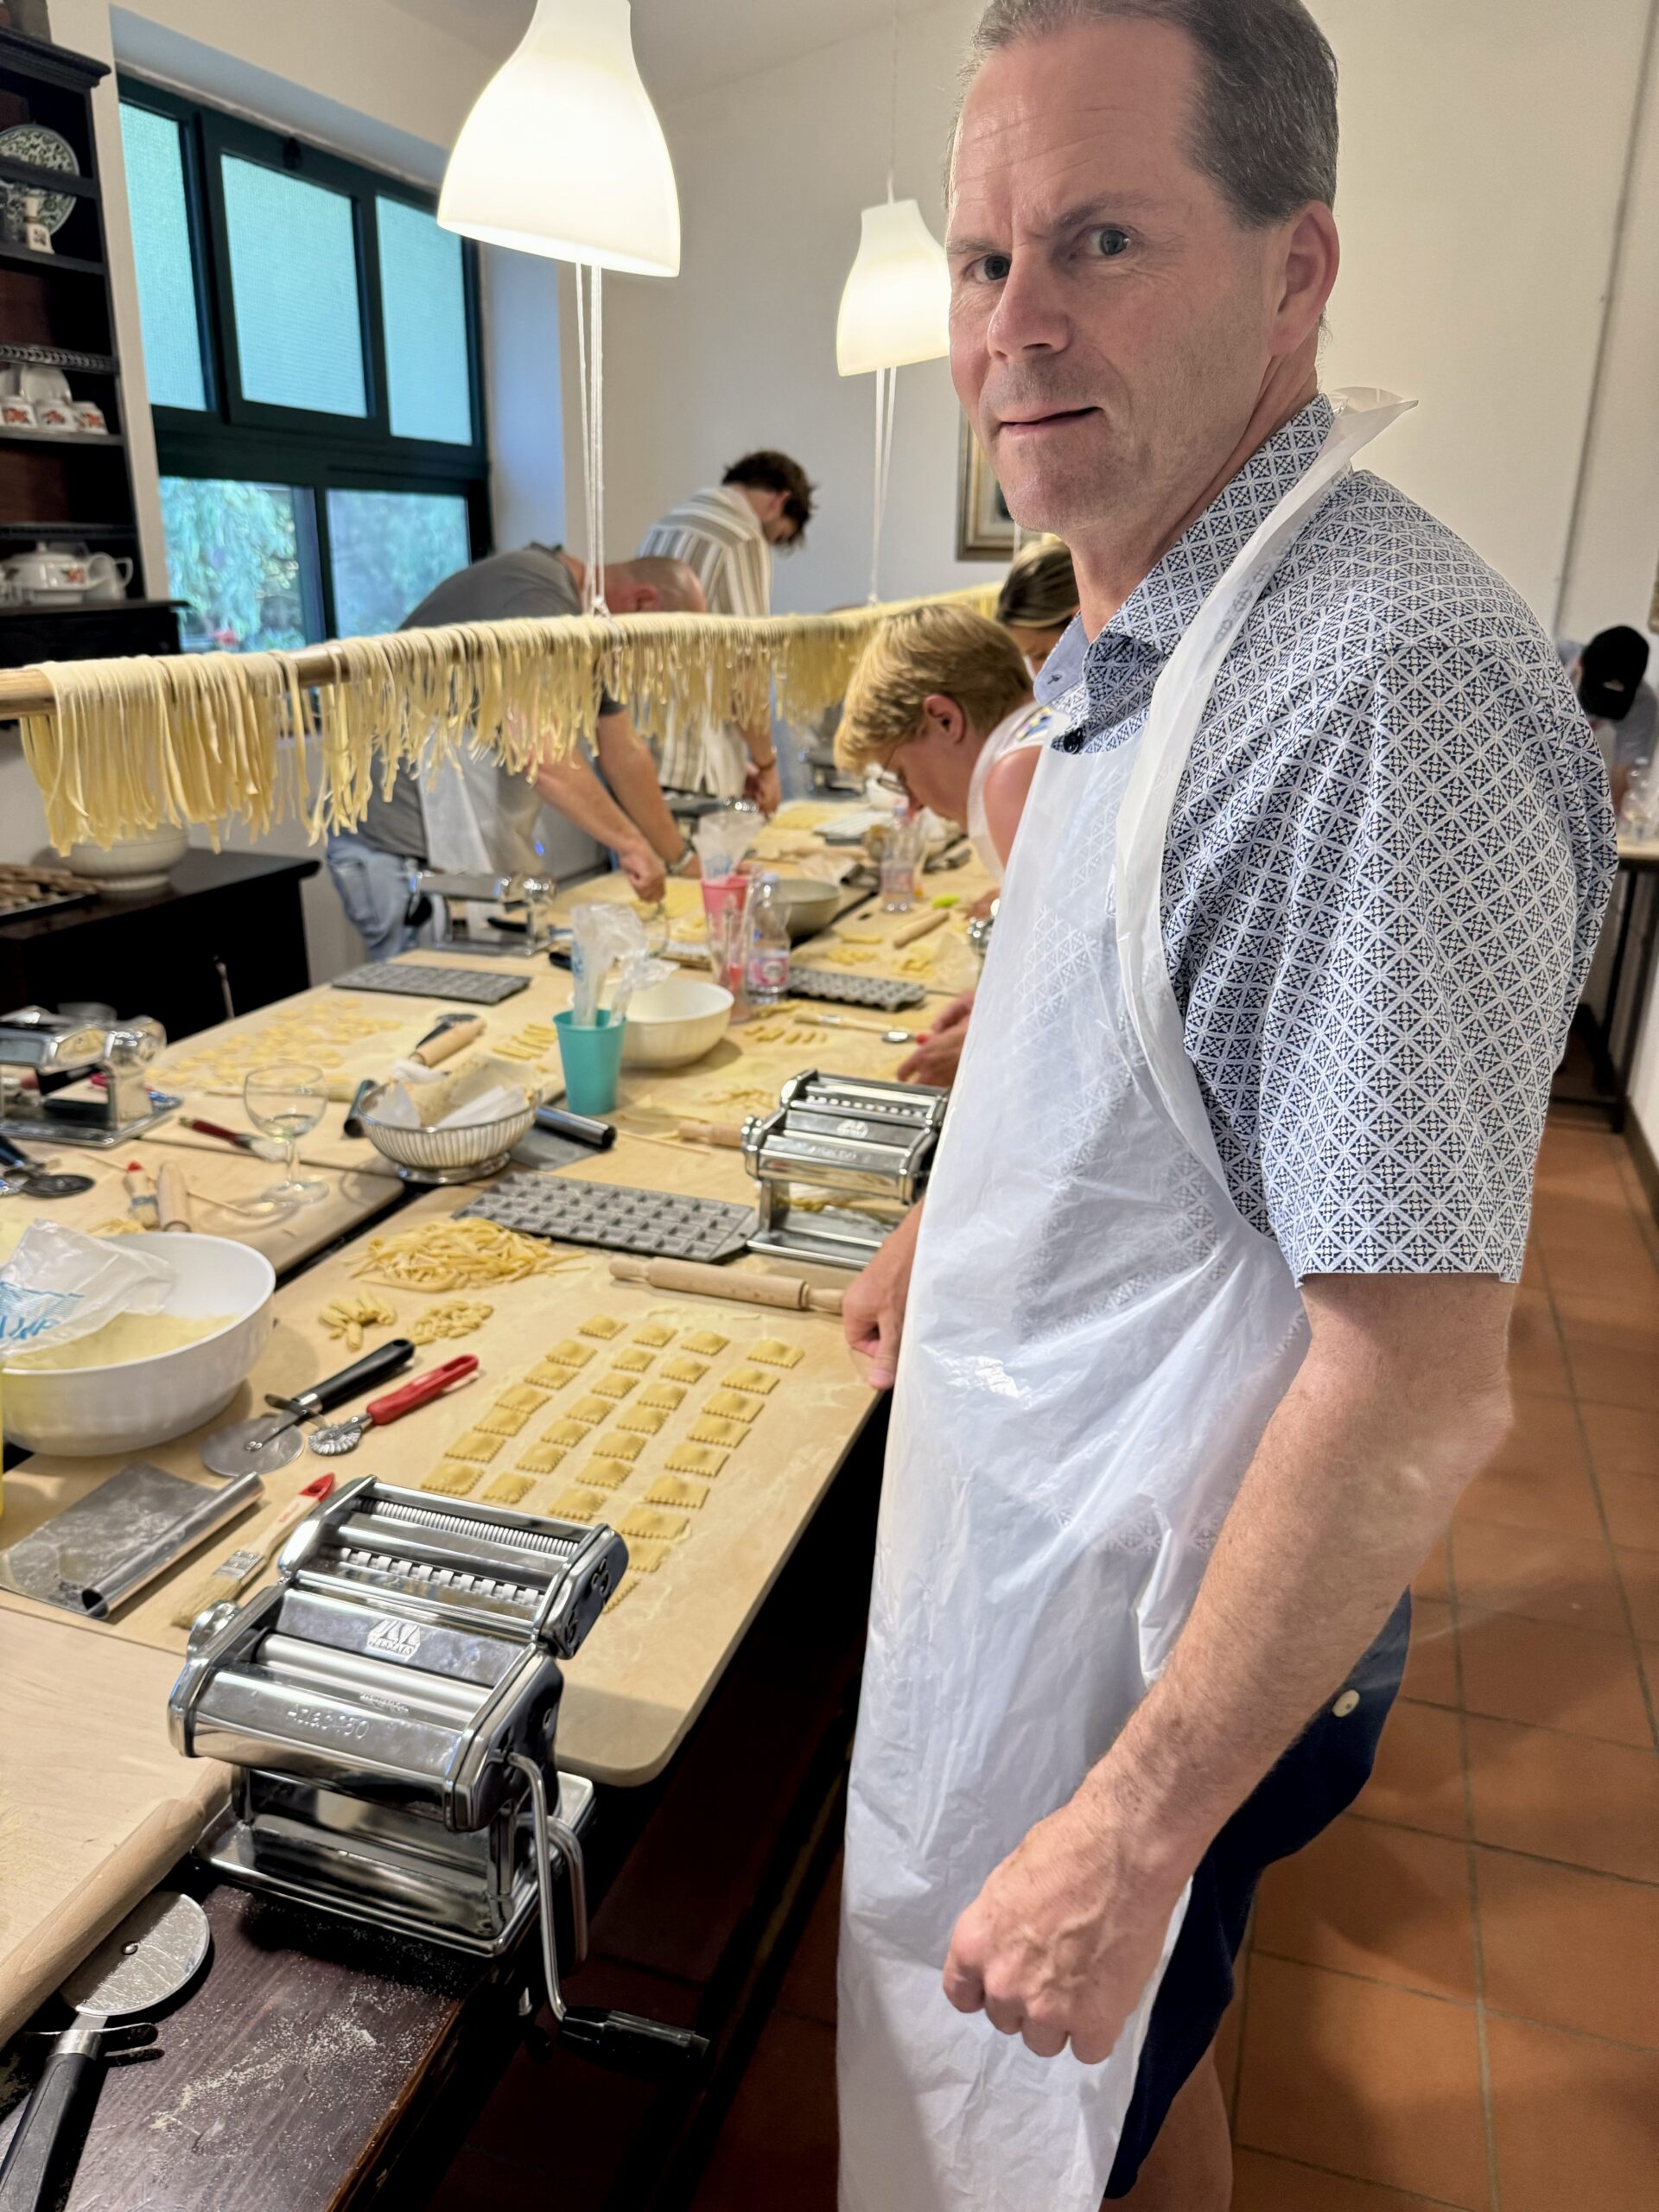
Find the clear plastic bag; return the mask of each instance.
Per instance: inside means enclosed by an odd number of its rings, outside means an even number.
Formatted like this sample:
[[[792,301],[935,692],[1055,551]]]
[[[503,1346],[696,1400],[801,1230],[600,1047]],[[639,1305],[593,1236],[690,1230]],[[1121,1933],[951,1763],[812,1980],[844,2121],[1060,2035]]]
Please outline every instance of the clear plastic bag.
[[[39,1221],[30,1224],[0,1273],[0,1364],[16,1353],[79,1340],[124,1313],[150,1314],[162,1310],[176,1282],[174,1272],[160,1259],[134,1249],[130,1242],[95,1238],[58,1224]]]

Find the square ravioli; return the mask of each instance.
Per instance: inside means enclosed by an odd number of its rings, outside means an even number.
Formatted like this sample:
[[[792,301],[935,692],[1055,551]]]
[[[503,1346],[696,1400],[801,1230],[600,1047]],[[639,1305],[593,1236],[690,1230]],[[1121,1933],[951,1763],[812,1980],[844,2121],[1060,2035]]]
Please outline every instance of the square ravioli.
[[[624,1537],[639,1537],[655,1540],[677,1541],[684,1535],[690,1525],[684,1516],[637,1504],[625,1513],[614,1525]]]
[[[713,1357],[726,1349],[730,1339],[712,1331],[702,1330],[687,1333],[682,1339],[682,1349],[701,1356]]]
[[[578,1370],[575,1367],[561,1363],[547,1355],[527,1371],[526,1381],[550,1392],[564,1388],[575,1378]]]
[[[696,1421],[689,1431],[689,1437],[693,1443],[732,1448],[741,1443],[751,1432],[743,1422],[733,1419],[705,1414]]]
[[[709,1362],[678,1354],[664,1363],[661,1371],[663,1376],[677,1382],[694,1384],[701,1381],[709,1370]]]
[[[645,1503],[651,1505],[699,1510],[709,1494],[707,1484],[688,1481],[671,1472],[658,1476],[645,1494]]]
[[[675,1332],[672,1328],[658,1322],[647,1322],[634,1332],[633,1342],[657,1350],[662,1349],[673,1341]]]
[[[547,1393],[522,1382],[512,1386],[499,1394],[495,1402],[498,1408],[506,1408],[524,1413],[526,1416],[538,1410],[547,1402]]]
[[[594,1356],[593,1346],[582,1344],[575,1338],[566,1338],[548,1349],[543,1357],[547,1361],[566,1368],[580,1368],[590,1361]]]
[[[630,1567],[641,1573],[653,1573],[658,1570],[670,1552],[670,1546],[665,1542],[636,1538],[628,1541],[628,1563]]]
[[[518,1505],[533,1486],[533,1476],[507,1471],[504,1471],[496,1475],[482,1495],[483,1502],[500,1503],[510,1507]]]
[[[687,1395],[686,1386],[660,1381],[652,1384],[640,1392],[639,1403],[669,1412],[676,1411]]]
[[[616,1426],[620,1430],[635,1432],[647,1436],[658,1434],[668,1416],[664,1412],[643,1404],[637,1404],[618,1415]]]
[[[420,1487],[424,1490],[457,1497],[467,1496],[483,1477],[481,1465],[445,1459],[423,1480]]]
[[[601,1447],[606,1454],[631,1465],[639,1459],[646,1440],[644,1434],[624,1430],[619,1425],[607,1431]]]
[[[543,1433],[543,1439],[544,1442],[568,1449],[589,1441],[589,1425],[574,1418],[565,1417],[555,1422]]]
[[[762,1338],[747,1346],[747,1356],[750,1360],[785,1369],[791,1369],[799,1363],[804,1356],[802,1349],[789,1344],[779,1339]]]
[[[546,1474],[556,1470],[566,1455],[566,1448],[544,1440],[531,1446],[522,1453],[516,1465],[533,1475]]]
[[[665,1464],[669,1469],[712,1478],[719,1474],[730,1454],[728,1451],[705,1445],[688,1443],[678,1446],[668,1455]]]
[[[625,1325],[609,1315],[597,1314],[590,1317],[579,1325],[578,1334],[606,1342],[621,1333]]]
[[[552,1516],[583,1522],[593,1522],[603,1510],[606,1502],[600,1492],[573,1484],[561,1492],[552,1502],[548,1510]]]
[[[762,1396],[769,1395],[775,1388],[779,1379],[779,1376],[760,1366],[744,1364],[732,1370],[722,1378],[724,1387]]]
[[[607,1600],[602,1609],[604,1614],[608,1614],[620,1605],[638,1586],[638,1578],[635,1574],[625,1573],[620,1582]]]
[[[581,1480],[597,1484],[608,1491],[613,1491],[621,1485],[633,1471],[632,1463],[610,1453],[599,1453],[590,1458],[582,1469]]]
[[[594,1395],[616,1402],[626,1396],[636,1386],[636,1376],[612,1370],[608,1370],[592,1380],[591,1389]]]
[[[763,1407],[763,1400],[747,1395],[736,1389],[727,1388],[715,1390],[704,1402],[705,1412],[745,1424],[753,1421]]]
[[[447,1448],[446,1457],[452,1459],[473,1461],[484,1465],[493,1459],[500,1449],[502,1439],[488,1433],[480,1427],[474,1427],[454,1440]]]
[[[568,1408],[568,1418],[588,1427],[594,1427],[604,1421],[615,1408],[609,1397],[589,1393],[577,1399]]]
[[[514,1406],[503,1398],[489,1408],[476,1423],[476,1427],[483,1433],[505,1439],[517,1435],[525,1426],[537,1408]],[[543,1394],[537,1393],[537,1404],[547,1402]]]
[[[634,1346],[625,1346],[615,1351],[612,1358],[612,1368],[635,1374],[644,1374],[653,1364],[654,1354],[650,1351]]]

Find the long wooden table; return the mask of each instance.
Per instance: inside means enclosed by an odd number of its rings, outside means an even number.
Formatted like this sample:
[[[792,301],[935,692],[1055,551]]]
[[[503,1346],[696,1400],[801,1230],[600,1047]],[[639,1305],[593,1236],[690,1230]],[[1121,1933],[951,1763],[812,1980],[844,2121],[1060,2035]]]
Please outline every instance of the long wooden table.
[[[484,1379],[332,1466],[342,1477],[373,1472],[417,1483],[496,1392],[595,1312],[633,1325],[652,1313],[680,1330],[711,1326],[731,1345],[648,1448],[615,1500],[618,1514],[641,1497],[708,1391],[757,1335],[779,1336],[804,1353],[658,1572],[639,1578],[570,1667],[558,1743],[561,1763],[639,1794],[667,1767],[733,1662],[868,1415],[871,1400],[830,1320],[673,1299],[611,1281],[606,1255],[562,1249],[559,1271],[483,1294],[497,1310],[465,1347],[480,1352]],[[164,1873],[224,1786],[217,1769],[178,1759],[164,1744],[161,1710],[185,1637],[169,1624],[182,1573],[200,1573],[200,1559],[144,1595],[113,1624],[82,1624],[0,1594],[0,1679],[30,1682],[34,1694],[0,1703],[0,2033],[7,2034],[127,1905]],[[863,1030],[813,1029],[809,1007],[737,1027],[706,1059],[683,1071],[625,1070],[616,1147],[567,1173],[665,1191],[747,1201],[753,1193],[738,1154],[680,1141],[683,1121],[731,1121],[804,1065],[891,1076],[904,1051]],[[445,1003],[323,990],[188,1041],[170,1058],[198,1110],[245,1127],[230,1077],[245,1059],[332,1028],[343,1073],[373,1072],[429,1027]],[[271,1343],[227,1420],[340,1364],[341,1352],[320,1330],[319,1309],[357,1280],[365,1246],[359,1235],[279,1288]],[[339,1133],[339,1108],[302,1155],[323,1165],[334,1222],[360,1228],[402,1193],[370,1147]],[[34,1459],[6,1477],[5,1541],[113,1473],[115,1461]],[[168,1126],[135,1153],[186,1150],[191,1185],[226,1198],[270,1179],[270,1167]],[[912,919],[862,908],[800,955],[850,961],[852,972],[893,972],[893,938]],[[569,976],[539,960],[522,965],[530,987],[489,1014],[486,1045],[508,1040],[569,1002]],[[916,1028],[976,971],[956,912],[923,944],[928,1002],[899,1023]],[[467,1192],[420,1197],[389,1226],[397,1230],[452,1213]],[[273,1510],[322,1466],[308,1454],[269,1484]],[[965,906],[986,887],[972,867],[927,881]],[[580,1479],[582,1454],[576,1452],[524,1504],[550,1510],[566,1478]],[[228,1214],[197,1224],[264,1243],[272,1230]],[[187,1438],[149,1455],[188,1476],[200,1439]],[[378,1025],[342,1038],[341,1001],[367,1011]],[[321,1249],[323,1207],[311,1207],[296,1234]],[[423,1295],[385,1292],[404,1319],[431,1301]],[[86,1227],[105,1205],[103,1190],[75,1204]],[[573,897],[622,895],[605,882]],[[58,1729],[54,1707],[74,1715],[73,1730]],[[7,1850],[8,1835],[29,1836],[28,1850]]]

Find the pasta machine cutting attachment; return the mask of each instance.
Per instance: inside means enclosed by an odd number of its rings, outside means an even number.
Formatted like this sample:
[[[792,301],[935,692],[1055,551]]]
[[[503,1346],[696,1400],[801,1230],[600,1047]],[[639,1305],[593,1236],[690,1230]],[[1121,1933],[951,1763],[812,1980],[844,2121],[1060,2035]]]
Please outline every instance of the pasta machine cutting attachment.
[[[171,1738],[182,1755],[220,1759],[234,1770],[231,1802],[198,1844],[199,1854],[226,1877],[313,1908],[484,1957],[511,1952],[538,1915],[547,2000],[565,2042],[621,2070],[658,2072],[700,2061],[708,2046],[696,2034],[627,2014],[571,2007],[563,1997],[560,1959],[579,1967],[588,1947],[582,1831],[592,1815],[594,1787],[554,1765],[563,1660],[579,1649],[626,1567],[626,1546],[614,1532],[399,1490],[368,1478],[339,1491],[292,1534],[279,1556],[277,1581],[241,1605],[219,1604],[198,1617],[168,1706]]]
[[[182,1097],[150,1090],[147,1070],[166,1045],[162,1025],[144,1015],[110,1026],[86,1022],[31,1005],[0,1016],[0,1067],[32,1070],[38,1089],[6,1084],[0,1117],[0,1135],[10,1138],[50,1135],[54,1142],[106,1148],[126,1142],[183,1104]],[[64,1088],[94,1076],[100,1079],[87,1090]]]
[[[949,1091],[921,1086],[830,1075],[810,1070],[785,1084],[775,1112],[747,1120],[743,1129],[744,1161],[758,1184],[758,1225],[748,1249],[770,1257],[862,1269],[925,1186],[948,1104]]]

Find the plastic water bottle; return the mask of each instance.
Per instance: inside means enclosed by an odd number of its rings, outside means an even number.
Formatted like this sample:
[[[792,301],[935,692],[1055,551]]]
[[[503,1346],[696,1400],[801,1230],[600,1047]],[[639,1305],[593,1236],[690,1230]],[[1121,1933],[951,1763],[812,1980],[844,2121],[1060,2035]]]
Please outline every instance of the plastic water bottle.
[[[750,898],[747,969],[748,997],[755,1004],[776,1003],[788,995],[790,966],[790,938],[784,910],[777,893],[777,877],[768,874],[757,879]]]

